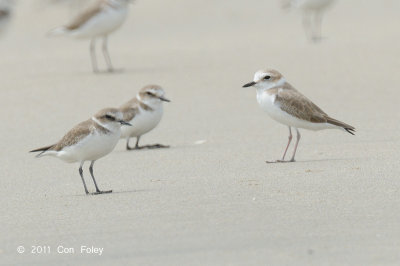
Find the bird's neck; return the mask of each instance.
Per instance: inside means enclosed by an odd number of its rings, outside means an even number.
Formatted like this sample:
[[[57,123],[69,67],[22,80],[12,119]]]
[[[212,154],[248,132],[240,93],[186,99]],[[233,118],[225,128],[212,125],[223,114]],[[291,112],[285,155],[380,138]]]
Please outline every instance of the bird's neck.
[[[104,128],[111,132],[118,132],[119,129],[120,131],[121,126],[119,124],[115,123],[103,123],[96,118],[94,117],[90,118],[99,126]]]
[[[161,108],[162,108],[162,102],[160,100],[156,99],[152,100],[153,99],[148,100],[148,99],[145,100],[140,97],[140,95],[136,95],[138,96],[136,97],[139,102],[140,103],[151,108],[148,110],[157,110]],[[146,109],[145,107],[144,109]]]
[[[281,87],[283,87],[286,82],[285,78],[282,78],[278,80],[279,81],[268,83],[270,84],[264,84],[261,86],[257,87],[257,93],[262,93],[271,90]]]

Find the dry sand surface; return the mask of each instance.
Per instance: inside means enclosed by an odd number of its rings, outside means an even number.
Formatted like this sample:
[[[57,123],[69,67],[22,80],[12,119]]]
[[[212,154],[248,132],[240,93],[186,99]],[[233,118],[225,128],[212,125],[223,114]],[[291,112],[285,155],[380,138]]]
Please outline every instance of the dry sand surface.
[[[1,167],[0,265],[400,265],[400,182],[399,149],[400,115],[398,106],[400,77],[400,3],[396,0],[366,0],[338,1],[326,15],[323,27],[324,40],[319,45],[306,42],[299,12],[283,13],[277,1],[240,1],[138,0],[131,6],[128,21],[110,39],[110,52],[115,66],[124,70],[120,73],[94,75],[91,70],[87,41],[77,41],[65,38],[47,38],[44,33],[69,19],[70,12],[65,5],[42,6],[39,1],[18,1],[15,16],[6,34],[0,41]],[[120,142],[112,153],[96,162],[95,172],[100,188],[115,190],[111,195],[85,196],[76,164],[67,164],[57,159],[48,157],[37,159],[28,150],[55,142],[74,125],[86,119],[103,107],[121,105],[148,82],[163,85],[172,102],[165,105],[165,115],[158,128],[142,138],[143,143],[171,144],[171,149],[126,152],[124,140]],[[281,71],[291,83],[331,115],[357,127],[356,137],[337,130],[313,132],[303,130],[296,163],[267,165],[265,161],[280,157],[287,140],[287,128],[273,121],[257,105],[254,88],[241,88],[243,84],[252,80],[255,70],[271,66]],[[102,255],[80,254],[82,245],[104,248]],[[50,254],[30,254],[32,246],[51,246]],[[57,254],[58,246],[75,249],[75,254]],[[84,170],[90,190],[94,189],[86,166]],[[16,248],[22,245],[27,251],[18,255]],[[204,144],[194,145],[198,140],[206,140]]]

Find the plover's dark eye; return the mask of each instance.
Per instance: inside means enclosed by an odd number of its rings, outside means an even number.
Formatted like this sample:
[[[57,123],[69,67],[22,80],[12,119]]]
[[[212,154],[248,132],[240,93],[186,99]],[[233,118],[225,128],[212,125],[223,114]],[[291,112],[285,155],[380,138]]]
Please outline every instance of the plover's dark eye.
[[[268,76],[265,76],[264,79],[266,80],[268,80],[272,77]]]
[[[153,93],[149,92],[146,92],[147,95],[152,96],[153,96]]]
[[[109,119],[107,120],[115,121],[115,118],[113,116],[109,115],[105,115],[105,118]]]

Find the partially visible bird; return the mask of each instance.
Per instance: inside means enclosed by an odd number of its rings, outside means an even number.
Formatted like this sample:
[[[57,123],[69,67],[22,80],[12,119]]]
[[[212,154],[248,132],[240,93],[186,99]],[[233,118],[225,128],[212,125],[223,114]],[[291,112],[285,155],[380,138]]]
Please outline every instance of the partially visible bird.
[[[99,71],[97,64],[96,51],[95,52],[96,40],[99,38],[103,39],[102,50],[107,65],[107,69],[110,73],[114,71],[109,53],[107,43],[109,33],[110,34],[119,28],[123,23],[127,17],[129,0],[100,0],[92,6],[85,10],[66,25],[54,29],[50,31],[49,35],[67,35],[76,38],[91,39],[90,46],[90,50],[92,66],[94,73]]]
[[[122,128],[121,138],[127,139],[126,146],[126,150],[140,149],[147,148],[151,149],[156,148],[167,148],[170,146],[159,144],[139,146],[140,137],[155,128],[159,123],[163,114],[163,102],[170,102],[170,100],[165,97],[165,93],[162,87],[157,85],[149,85],[142,88],[136,96],[136,97],[121,106],[120,110],[123,114],[123,119],[132,124],[132,126]],[[133,137],[137,138],[135,147],[129,146],[129,140]]]
[[[321,30],[322,22],[322,18],[324,13],[332,4],[335,0],[282,0],[282,8],[287,9],[292,7],[297,8],[301,10],[303,14],[303,24],[307,38],[315,42],[321,40],[322,36]]]

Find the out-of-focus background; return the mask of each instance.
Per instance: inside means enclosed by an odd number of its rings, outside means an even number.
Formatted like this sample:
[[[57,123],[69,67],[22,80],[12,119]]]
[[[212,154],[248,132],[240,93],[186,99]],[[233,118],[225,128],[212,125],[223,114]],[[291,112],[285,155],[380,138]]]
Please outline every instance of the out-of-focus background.
[[[400,179],[399,150],[400,114],[398,107],[400,76],[400,2],[396,0],[337,0],[323,15],[322,40],[313,43],[307,39],[302,24],[302,11],[298,9],[282,10],[280,1],[255,0],[243,1],[136,0],[130,7],[129,16],[122,28],[109,37],[109,48],[115,67],[124,71],[113,74],[92,74],[88,41],[45,37],[48,31],[66,22],[87,3],[76,1],[19,0],[13,5],[12,14],[0,36],[0,103],[1,109],[0,202],[0,265],[301,265],[398,265],[400,260]],[[165,105],[165,114],[158,128],[141,139],[143,144],[157,142],[171,145],[171,149],[126,152],[122,140],[111,154],[96,163],[96,177],[102,189],[114,189],[112,195],[84,196],[77,165],[70,165],[49,157],[37,159],[27,151],[57,141],[73,126],[105,106],[118,106],[134,96],[139,89],[149,83],[162,84],[172,102]],[[284,74],[288,81],[332,116],[356,127],[356,136],[333,130],[316,132],[303,131],[295,164],[266,165],[264,161],[280,158],[287,140],[287,128],[273,121],[257,106],[254,89],[240,87],[252,79],[255,71],[269,67],[276,68]],[[80,254],[82,245],[104,248],[102,255]],[[49,254],[30,254],[33,246],[51,246]],[[60,247],[74,248],[74,254],[59,254],[56,249]],[[23,255],[16,252],[19,246],[26,247]],[[104,63],[99,55],[99,65],[104,68]],[[193,144],[200,140],[206,140],[202,145]]]

